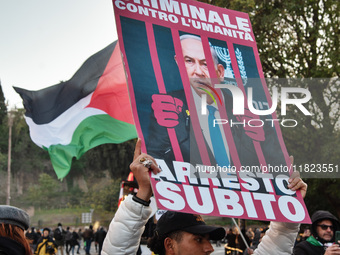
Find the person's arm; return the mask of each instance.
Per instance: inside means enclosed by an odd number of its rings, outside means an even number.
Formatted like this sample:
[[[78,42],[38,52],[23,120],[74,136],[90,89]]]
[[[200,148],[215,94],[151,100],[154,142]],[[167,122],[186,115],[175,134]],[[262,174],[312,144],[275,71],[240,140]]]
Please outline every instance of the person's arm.
[[[253,254],[258,255],[267,255],[273,254],[273,250],[277,255],[291,255],[297,235],[301,224],[297,223],[271,222],[269,228],[262,239],[258,247]],[[289,188],[294,191],[300,190],[302,197],[304,198],[306,194],[307,188],[307,184],[300,178],[298,173],[296,171],[289,180]]]
[[[106,255],[113,254],[136,254],[139,246],[141,236],[144,230],[144,227],[148,220],[152,212],[151,206],[147,205],[150,201],[152,192],[149,174],[150,169],[155,175],[161,171],[157,166],[156,161],[149,155],[141,153],[141,140],[138,140],[136,146],[134,156],[134,161],[131,163],[130,168],[134,175],[139,185],[139,189],[135,198],[131,195],[128,196],[119,207],[111,223],[103,244],[102,254]],[[143,158],[154,161],[149,170],[140,161]]]
[[[254,252],[254,254],[259,255],[273,254],[273,250],[278,255],[291,255],[297,234],[299,230],[300,224],[298,223],[273,222],[271,222],[268,230],[267,230],[258,247]]]

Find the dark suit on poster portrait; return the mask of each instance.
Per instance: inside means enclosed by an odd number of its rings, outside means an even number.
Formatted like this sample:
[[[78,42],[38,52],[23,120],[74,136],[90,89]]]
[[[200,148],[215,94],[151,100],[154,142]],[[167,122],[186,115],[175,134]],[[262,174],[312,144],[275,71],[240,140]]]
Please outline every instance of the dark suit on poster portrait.
[[[192,123],[187,112],[188,107],[186,103],[184,90],[180,90],[168,93],[169,96],[176,97],[184,102],[182,111],[178,116],[178,124],[174,127],[182,153],[184,162],[188,162],[202,164],[194,155],[200,155],[196,141],[189,137],[193,137],[192,128]],[[159,125],[154,115],[151,115],[147,152],[155,158],[164,159],[170,166],[175,159],[175,158],[167,131],[167,128]],[[232,125],[231,130],[232,134],[239,158],[242,166],[256,166],[260,165],[253,143],[253,141],[246,133],[242,125]],[[263,153],[265,157],[271,165],[285,164],[283,155],[279,153],[281,149],[277,137],[275,130],[271,125],[271,123],[264,121],[264,127],[265,140],[260,142]],[[237,122],[236,116],[232,112],[232,108],[233,100],[231,96],[226,90],[222,89],[226,104],[225,105],[229,121]],[[215,162],[213,158],[213,154],[205,140],[209,156],[211,163]],[[233,162],[231,157],[231,163],[233,166]]]

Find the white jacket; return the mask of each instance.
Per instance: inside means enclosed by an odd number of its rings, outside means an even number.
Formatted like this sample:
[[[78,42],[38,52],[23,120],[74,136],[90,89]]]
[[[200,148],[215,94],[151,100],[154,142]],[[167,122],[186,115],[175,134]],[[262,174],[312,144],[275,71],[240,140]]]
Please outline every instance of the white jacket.
[[[296,223],[272,222],[271,222],[268,230],[267,230],[258,247],[254,252],[255,255],[291,255],[293,248],[299,229],[300,224]]]
[[[146,224],[152,212],[151,206],[144,206],[132,200],[132,195],[129,195],[121,204],[116,213],[110,224],[108,232],[104,241],[102,250],[101,254],[106,255],[133,255],[137,252],[140,242],[141,235],[143,234],[145,224]],[[153,204],[155,200],[151,200]]]
[[[115,215],[111,223],[107,234],[103,244],[102,255],[120,255],[124,254],[135,255],[139,246],[141,236],[144,230],[144,227],[148,220],[152,212],[151,206],[144,206],[132,200],[132,195],[129,195],[120,206]],[[291,255],[292,253],[293,246],[299,230],[299,223],[291,223],[271,222],[270,226],[258,247],[254,252],[255,255]],[[155,203],[153,199],[151,203]]]

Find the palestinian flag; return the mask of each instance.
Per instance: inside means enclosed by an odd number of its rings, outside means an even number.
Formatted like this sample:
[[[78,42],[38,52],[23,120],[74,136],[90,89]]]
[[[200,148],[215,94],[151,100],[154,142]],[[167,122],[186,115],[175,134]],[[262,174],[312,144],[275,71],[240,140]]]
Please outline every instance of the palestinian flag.
[[[125,76],[124,68],[122,62],[118,42],[116,41],[86,60],[70,80],[55,85],[38,91],[30,91],[15,87],[15,91],[22,97],[24,106],[26,110],[25,118],[30,130],[30,135],[33,142],[48,151],[55,171],[59,179],[65,177],[69,172],[73,156],[79,159],[87,150],[104,143],[120,143],[137,137],[137,133],[134,125]]]

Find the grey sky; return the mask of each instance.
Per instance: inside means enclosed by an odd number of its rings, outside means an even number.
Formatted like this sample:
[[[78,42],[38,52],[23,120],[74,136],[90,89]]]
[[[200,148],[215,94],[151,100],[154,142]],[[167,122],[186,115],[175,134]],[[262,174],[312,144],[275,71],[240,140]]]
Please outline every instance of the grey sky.
[[[22,107],[21,99],[17,93],[13,90],[12,85],[32,90],[36,90],[59,83],[62,80],[68,80],[88,57],[117,39],[112,3],[110,0],[60,0],[56,1],[44,0],[0,0],[0,77],[4,94],[10,107]]]

